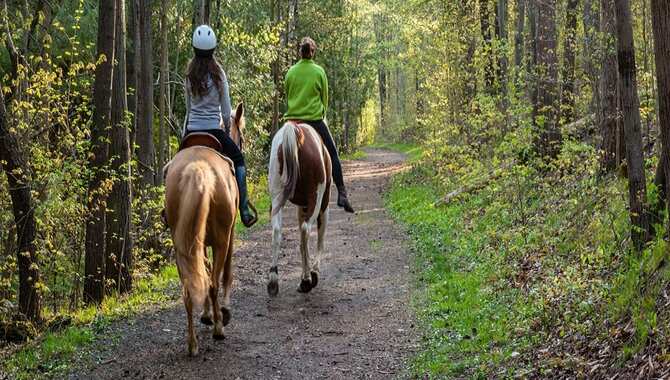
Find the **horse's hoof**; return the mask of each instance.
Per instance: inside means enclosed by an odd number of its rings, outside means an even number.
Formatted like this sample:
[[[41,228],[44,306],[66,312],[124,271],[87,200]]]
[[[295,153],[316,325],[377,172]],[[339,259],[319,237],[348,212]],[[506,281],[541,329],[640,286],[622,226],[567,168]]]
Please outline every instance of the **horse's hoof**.
[[[210,326],[213,325],[213,322],[211,317],[209,316],[201,316],[200,320],[202,324]]]
[[[278,281],[270,281],[267,286],[267,289],[269,296],[274,297],[278,295],[279,290]]]
[[[318,272],[314,271],[311,271],[311,287],[314,288],[317,286],[319,280],[319,276]]]
[[[229,323],[231,319],[231,313],[229,309],[225,307],[221,307],[222,321],[223,326],[227,326]]]
[[[225,339],[225,335],[222,333],[219,334],[215,333],[213,335],[213,339],[216,340],[223,340]]]
[[[306,293],[310,292],[313,287],[312,284],[311,280],[307,279],[302,279],[300,285],[298,289],[298,292],[302,293]]]
[[[189,356],[194,357],[198,355],[198,348],[197,344],[195,345],[189,345],[189,350],[188,348],[189,354]]]

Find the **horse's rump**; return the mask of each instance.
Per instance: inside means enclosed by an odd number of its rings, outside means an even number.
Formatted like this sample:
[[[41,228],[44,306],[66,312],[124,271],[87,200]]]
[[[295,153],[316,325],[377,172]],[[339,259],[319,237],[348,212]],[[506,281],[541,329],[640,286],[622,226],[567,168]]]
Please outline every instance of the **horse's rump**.
[[[273,200],[273,213],[277,212],[288,200],[299,206],[308,207],[313,201],[313,197],[317,192],[318,184],[330,185],[331,167],[330,157],[319,135],[313,128],[306,124],[295,124],[289,121],[278,131],[273,140],[270,165],[270,183]]]

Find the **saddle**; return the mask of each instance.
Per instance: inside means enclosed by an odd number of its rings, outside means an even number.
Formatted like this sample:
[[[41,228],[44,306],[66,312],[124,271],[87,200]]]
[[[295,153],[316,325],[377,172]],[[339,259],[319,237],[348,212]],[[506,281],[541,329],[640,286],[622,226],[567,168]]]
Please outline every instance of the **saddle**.
[[[178,151],[197,146],[210,149],[214,151],[229,164],[233,174],[235,174],[235,165],[231,159],[221,153],[222,146],[218,139],[212,134],[205,132],[191,132],[185,137],[181,141]],[[172,162],[172,159],[162,168],[163,180],[165,180],[169,168]]]
[[[215,150],[219,153],[222,149],[222,146],[218,139],[213,135],[209,133],[205,132],[192,132],[185,136],[182,140],[179,147],[179,151],[190,147],[197,146],[204,146]]]

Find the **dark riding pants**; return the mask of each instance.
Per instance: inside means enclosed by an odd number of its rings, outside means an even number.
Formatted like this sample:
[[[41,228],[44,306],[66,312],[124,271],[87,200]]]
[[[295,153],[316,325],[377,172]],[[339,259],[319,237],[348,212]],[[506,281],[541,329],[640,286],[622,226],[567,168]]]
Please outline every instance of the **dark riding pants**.
[[[186,135],[193,132],[203,132],[208,133],[216,137],[221,144],[222,148],[221,153],[232,160],[235,167],[244,166],[245,164],[244,158],[241,151],[233,141],[226,133],[223,129],[211,129],[209,130],[199,130],[195,131],[187,130]]]
[[[306,121],[304,122],[314,128],[321,137],[331,158],[332,166],[332,176],[338,190],[343,189],[344,185],[343,174],[336,146],[327,126],[323,120],[318,120],[316,121]]]

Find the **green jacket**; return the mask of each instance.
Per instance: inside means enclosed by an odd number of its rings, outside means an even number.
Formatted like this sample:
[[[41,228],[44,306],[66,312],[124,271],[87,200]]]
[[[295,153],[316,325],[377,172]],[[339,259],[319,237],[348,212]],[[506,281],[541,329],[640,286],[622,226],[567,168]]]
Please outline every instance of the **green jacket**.
[[[321,120],[325,118],[328,102],[328,83],[326,74],[323,68],[310,59],[302,59],[291,67],[288,71],[285,78],[285,90],[287,98],[288,107],[284,117],[285,120],[297,120],[312,121]]]

